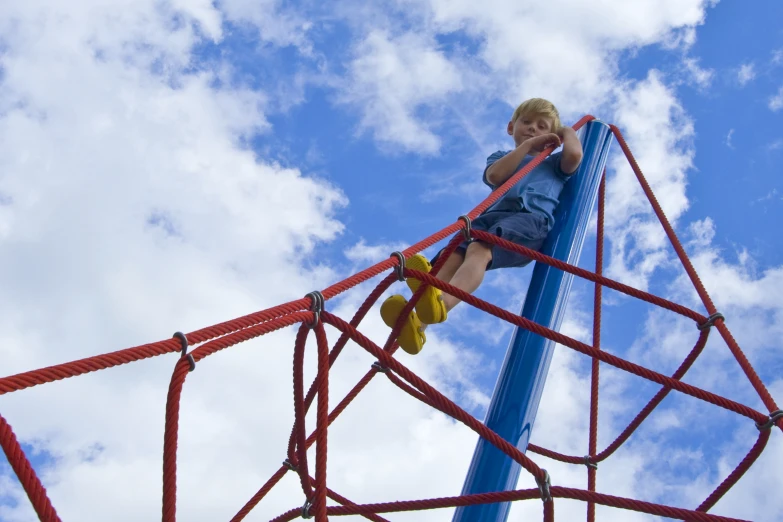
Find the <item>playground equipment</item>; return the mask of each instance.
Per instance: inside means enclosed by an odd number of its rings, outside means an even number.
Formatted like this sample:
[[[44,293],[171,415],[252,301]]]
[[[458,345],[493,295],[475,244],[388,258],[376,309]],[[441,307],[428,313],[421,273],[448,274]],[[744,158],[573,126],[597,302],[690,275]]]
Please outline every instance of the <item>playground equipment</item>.
[[[555,498],[579,499],[588,503],[588,520],[594,520],[596,503],[682,520],[715,521],[736,520],[707,513],[753,464],[765,447],[774,425],[783,431],[783,415],[729,331],[702,284],[618,129],[585,116],[573,128],[584,128],[585,157],[578,176],[567,184],[558,218],[560,229],[551,235],[542,252],[532,251],[487,233],[470,229],[470,222],[553,151],[545,150],[478,206],[447,227],[383,261],[321,291],[263,311],[186,334],[179,332],[171,339],[10,376],[0,379],[0,396],[34,386],[177,351],[181,354],[174,368],[167,399],[164,437],[162,521],[176,521],[177,495],[177,445],[180,395],[187,377],[208,356],[242,342],[288,326],[300,325],[293,350],[295,418],[284,464],[234,516],[232,522],[242,521],[288,471],[298,474],[303,493],[303,503],[273,519],[280,522],[302,517],[324,522],[331,516],[355,514],[374,521],[383,521],[382,513],[458,506],[455,521],[504,521],[510,501],[541,499],[544,521],[555,520]],[[356,504],[326,486],[328,427],[372,379],[380,374],[412,396],[467,425],[481,437],[462,496],[371,504]],[[596,466],[615,452],[672,389],[751,419],[759,430],[758,438],[743,460],[695,510],[596,493]],[[518,327],[485,426],[393,358],[400,326],[427,285],[433,285],[463,301]],[[602,276],[604,193],[603,161],[612,135],[621,147],[706,309],[705,314]],[[692,320],[700,333],[692,350],[672,376],[667,376],[605,352],[600,349],[601,313],[601,290],[604,286],[664,308]],[[592,357],[592,374],[589,454],[585,456],[564,455],[528,443],[552,348],[554,342]],[[518,316],[442,282],[434,276],[465,235],[528,255],[538,262],[522,317]],[[609,447],[597,451],[598,363],[608,364],[661,385],[659,391]],[[718,330],[770,414],[765,413],[680,381],[702,351],[712,327]],[[368,311],[391,283],[411,276],[425,283],[414,295],[382,348],[356,330]],[[557,332],[571,276],[575,275],[596,283],[592,346]],[[0,415],[0,444],[41,521],[60,520],[42,485],[5,418]],[[332,411],[328,411],[329,369],[350,339],[378,359],[363,378]],[[348,323],[324,309],[329,299],[385,271],[389,271]],[[552,485],[548,473],[524,454],[525,449],[559,461],[587,467],[587,490]],[[598,185],[597,255],[595,273],[575,266]],[[405,268],[404,259],[454,235],[430,274]],[[318,373],[306,394],[303,372],[306,340],[312,331],[317,341]],[[514,490],[522,468],[535,478],[539,488]],[[314,401],[317,409],[316,428],[308,437],[304,417]],[[327,346],[325,325],[338,329],[342,334],[331,350]],[[506,406],[509,391],[526,396],[523,404]],[[307,456],[307,448],[316,443],[314,470]],[[494,422],[495,417],[511,420],[509,426]],[[327,497],[340,505],[327,506]]]

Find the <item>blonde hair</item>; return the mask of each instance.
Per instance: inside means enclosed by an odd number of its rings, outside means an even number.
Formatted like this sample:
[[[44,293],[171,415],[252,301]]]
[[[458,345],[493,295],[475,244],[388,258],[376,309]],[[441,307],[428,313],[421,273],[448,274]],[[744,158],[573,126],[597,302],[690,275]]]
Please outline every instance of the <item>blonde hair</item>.
[[[552,121],[552,132],[558,131],[561,127],[561,123],[559,114],[554,104],[547,100],[542,98],[532,98],[525,101],[518,106],[514,112],[511,121],[513,124],[521,115],[540,116],[544,116]]]

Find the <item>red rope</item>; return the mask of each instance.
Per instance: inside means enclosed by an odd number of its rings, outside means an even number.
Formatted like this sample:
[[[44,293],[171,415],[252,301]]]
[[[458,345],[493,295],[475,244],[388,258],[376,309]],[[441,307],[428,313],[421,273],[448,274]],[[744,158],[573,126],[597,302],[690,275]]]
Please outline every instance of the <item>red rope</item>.
[[[294,437],[295,443],[293,455],[289,454],[289,459],[295,463],[305,498],[309,500],[313,499],[313,491],[309,479],[306,438],[305,415],[303,395],[304,379],[303,372],[304,352],[306,339],[309,331],[306,325],[302,324],[299,329],[295,344],[293,360],[293,390],[295,416],[294,425]]]
[[[591,364],[591,385],[588,454],[588,458],[592,458],[597,452],[598,407],[599,389],[599,370],[600,360],[593,358]],[[597,225],[595,273],[600,277],[603,273],[604,220],[605,202],[605,182],[606,174],[605,169],[599,187]],[[602,287],[599,283],[594,283],[593,348],[600,351]],[[592,492],[596,491],[597,469],[588,465],[588,490]],[[587,505],[587,516],[588,522],[595,522],[595,502],[589,501]]]
[[[175,366],[170,383],[166,406],[166,415],[164,433],[163,468],[163,489],[162,518],[163,522],[176,522],[176,493],[177,449],[179,408],[182,389],[189,370],[189,365],[186,358],[181,357]],[[305,320],[312,318],[313,314],[309,312],[297,312],[233,334],[233,339],[247,340]],[[196,362],[229,345],[225,338],[221,338],[195,349],[191,354]]]
[[[420,378],[362,334],[338,317],[326,312],[322,312],[322,319],[343,332],[348,332],[353,341],[380,360],[382,365],[392,370],[424,395],[435,404],[437,408],[465,424],[520,464],[536,478],[542,480],[544,479],[544,471],[514,446],[500,437]]]
[[[259,490],[231,520],[230,522],[241,522],[250,512],[283,477],[287,471],[287,467],[281,467]]]
[[[630,436],[663,400],[672,389],[667,386],[663,386],[653,398],[640,412],[620,435],[603,451],[594,457],[596,462],[601,462],[616,451]],[[709,334],[709,330],[702,330],[696,344],[681,365],[672,376],[673,379],[680,380],[690,368],[702,352],[706,344]]]
[[[320,383],[318,390],[317,426],[316,459],[315,497],[314,501],[315,517],[317,522],[327,522],[326,511],[327,507],[326,502],[327,487],[326,489],[327,457],[328,395],[329,350],[326,335],[323,327],[323,323],[319,322],[316,328],[316,332],[318,352],[318,379]]]
[[[615,452],[632,434],[667,395],[671,391],[670,387],[664,386],[610,445],[604,450],[596,455],[591,454],[591,462],[599,463]],[[673,374],[672,379],[681,379],[699,356],[706,344],[708,338],[709,330],[703,330],[696,344],[679,368]],[[563,455],[531,444],[527,448],[534,452],[559,461],[575,464],[584,463],[584,458],[580,457]]]
[[[60,520],[46,493],[46,489],[42,485],[24,452],[17,440],[11,427],[2,415],[0,415],[0,443],[8,461],[23,487],[39,519],[44,522],[59,522]]]
[[[279,480],[284,474],[287,468],[283,467],[259,490],[233,518],[231,522],[239,522],[257,505]],[[365,387],[376,374],[377,370],[370,370],[346,396],[330,414],[328,420],[330,425]],[[393,280],[393,276],[389,276],[380,283],[356,313],[350,324],[353,328],[358,325],[372,305]],[[330,366],[334,361],[337,355],[349,338],[348,334],[342,334],[330,356]],[[290,462],[295,465],[297,460],[294,454],[295,442],[292,432],[288,453]],[[316,441],[316,433],[313,433],[306,441],[305,447],[309,448]],[[312,395],[308,394],[310,403],[314,395],[318,379],[316,378],[311,389]],[[304,404],[309,405],[307,399]]]
[[[448,293],[469,304],[513,324],[551,340],[628,372],[663,385],[747,417],[757,422],[766,422],[767,416],[747,406],[668,377],[603,351],[597,350],[572,338],[504,310],[484,301],[427,274],[405,268],[405,275],[417,278]],[[474,231],[474,235],[483,241],[499,244],[503,247],[523,253],[530,250],[511,243],[491,234],[480,231]]]
[[[609,125],[612,131],[621,147],[666,233],[705,307],[710,315],[715,314],[717,310],[688,257],[637,163],[619,129],[613,125]],[[777,405],[727,328],[723,320],[719,319],[715,324],[733,354],[770,413],[779,409]],[[783,431],[783,419],[777,423],[779,428]]]
[[[358,505],[329,507],[326,512],[330,516],[341,516],[374,513],[388,513],[459,507],[500,502],[507,502],[523,500],[540,499],[540,491],[535,488],[518,490],[429,499]],[[693,510],[684,509],[588,491],[579,489],[553,486],[550,490],[552,497],[586,501],[590,500],[602,505],[681,520],[705,522],[748,522],[738,519],[708,514]],[[299,516],[301,509],[293,509],[271,520],[281,522],[293,520]]]
[[[395,280],[394,275],[389,275],[375,288],[359,308],[350,322],[353,327],[356,328],[379,298],[389,287]],[[329,367],[331,368],[337,358],[340,354],[349,339],[348,334],[342,334],[338,340],[329,355]],[[315,380],[308,392],[305,398],[305,410],[307,412],[314,398],[319,384],[319,380]]]
[[[587,519],[593,522],[597,504],[673,518],[692,520],[734,520],[705,513],[742,477],[760,456],[770,436],[770,430],[763,430],[747,455],[695,511],[596,493],[596,464],[611,456],[632,434],[673,389],[764,424],[770,417],[749,407],[680,381],[706,346],[709,328],[702,330],[691,352],[670,378],[601,350],[601,305],[603,285],[704,324],[706,316],[681,305],[602,276],[606,179],[604,173],[599,190],[595,272],[590,272],[480,231],[473,231],[473,237],[522,254],[595,283],[592,347],[508,312],[445,283],[434,277],[463,238],[457,232],[467,226],[459,220],[403,251],[406,258],[453,235],[429,275],[403,268],[404,276],[417,278],[423,283],[409,301],[381,349],[356,329],[368,312],[395,279],[391,273],[376,286],[348,324],[325,310],[317,313],[308,310],[314,299],[307,297],[192,332],[186,336],[189,346],[197,346],[190,354],[196,364],[216,352],[273,331],[300,323],[293,353],[294,422],[288,447],[288,465],[280,468],[237,513],[231,522],[240,522],[273,488],[291,467],[299,476],[308,512],[319,522],[326,522],[327,516],[360,515],[377,522],[385,522],[380,513],[540,498],[541,491],[532,489],[435,499],[375,504],[356,504],[327,487],[328,428],[379,371],[384,373],[390,381],[409,395],[465,424],[521,465],[540,483],[547,473],[509,442],[504,440],[393,358],[401,325],[429,284],[435,286],[475,307],[592,358],[588,461],[583,457],[565,455],[530,444],[530,451],[571,464],[588,464],[588,489],[584,490],[553,486],[548,489],[552,497],[587,501]],[[600,361],[660,384],[662,388],[607,448],[597,452],[599,368]],[[7,393],[180,350],[178,340],[166,340],[27,372],[0,379],[0,395]],[[173,370],[166,406],[163,457],[163,486],[162,521],[176,521],[177,448],[179,411],[182,389],[190,369],[188,359],[180,356]],[[41,520],[59,520],[39,480],[5,419],[0,416],[0,444]],[[379,360],[329,413],[329,371],[350,339]],[[711,317],[717,311],[617,127],[610,126],[706,309]],[[721,318],[714,323],[769,412],[779,409]],[[400,264],[393,256],[323,290],[325,301]],[[467,214],[471,218],[477,217],[553,151],[545,150]],[[318,367],[316,376],[305,394],[304,367],[306,341],[311,328],[315,331]],[[304,417],[316,399],[316,429],[307,437]],[[341,334],[330,352],[324,325],[333,325]],[[554,502],[550,498],[542,503],[544,521],[554,521]],[[309,475],[307,449],[316,443],[314,478]],[[278,516],[275,521],[292,520],[304,514],[302,506]],[[588,114],[574,126],[575,130],[594,118]],[[327,506],[327,497],[343,505]],[[775,424],[783,430],[783,418]]]
[[[327,496],[343,505],[348,506],[358,506],[355,503],[327,488]],[[376,522],[389,522],[388,520],[372,513],[365,513],[360,516]]]
[[[744,459],[740,463],[716,489],[697,509],[699,511],[706,511],[712,508],[729,489],[734,486],[761,454],[770,436],[770,430],[766,430],[761,432],[756,442]]]
[[[607,287],[679,314],[694,320],[697,324],[701,324],[708,319],[701,314],[681,305],[655,295],[637,289],[562,261],[551,257],[534,250],[513,243],[492,234],[483,231],[475,230],[472,233],[474,237],[488,243],[496,244],[507,250],[511,250],[520,253],[537,261]]]

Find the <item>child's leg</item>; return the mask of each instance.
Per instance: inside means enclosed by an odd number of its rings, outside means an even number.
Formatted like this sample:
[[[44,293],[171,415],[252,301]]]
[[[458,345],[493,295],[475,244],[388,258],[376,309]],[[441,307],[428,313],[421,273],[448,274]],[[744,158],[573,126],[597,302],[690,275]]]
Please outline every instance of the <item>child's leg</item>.
[[[492,246],[476,241],[469,244],[463,260],[457,265],[457,269],[449,279],[439,277],[439,278],[464,291],[471,293],[477,289],[483,280],[487,266],[492,259]],[[453,308],[461,301],[455,297],[444,292],[444,304],[448,312]],[[451,257],[447,262],[452,260],[455,257]],[[446,269],[446,264],[443,271]]]
[[[453,252],[445,262],[439,271],[436,278],[448,283],[453,277],[462,264],[465,258],[465,254],[461,251],[458,250]]]
[[[398,339],[401,348],[412,355],[420,352],[426,340],[424,333],[428,325],[427,320],[431,324],[444,321],[448,310],[452,309],[460,301],[453,296],[429,286],[416,306],[417,310],[409,315],[400,332]],[[476,242],[469,244],[465,253],[455,252],[445,261],[437,276],[440,280],[450,283],[460,289],[472,293],[482,281],[488,264],[492,258],[492,247]],[[386,325],[393,328],[407,302],[403,296],[395,295],[388,298],[381,306],[381,315]],[[419,270],[430,267],[424,259],[426,267],[418,266],[423,263],[415,256],[406,262],[406,267],[413,260],[413,268]],[[408,279],[408,283],[414,293],[419,284],[411,285],[412,280]],[[427,309],[421,307],[423,301]],[[420,314],[423,319],[420,319],[416,312]]]
[[[447,310],[444,303],[444,296],[440,290],[433,286],[428,286],[417,302],[415,309],[421,322],[425,324],[433,324],[445,321],[447,317]],[[461,251],[455,251],[444,263],[436,277],[442,281],[449,282],[462,264],[465,256]],[[422,254],[418,254],[406,260],[406,268],[417,270],[427,273],[431,272],[431,265]],[[422,283],[418,279],[409,277],[407,283],[412,292],[416,293]]]

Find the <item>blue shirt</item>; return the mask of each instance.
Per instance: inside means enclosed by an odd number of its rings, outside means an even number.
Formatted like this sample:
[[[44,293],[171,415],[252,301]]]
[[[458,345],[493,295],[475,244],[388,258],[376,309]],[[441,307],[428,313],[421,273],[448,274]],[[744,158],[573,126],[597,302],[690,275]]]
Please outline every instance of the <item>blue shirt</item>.
[[[555,222],[553,213],[559,201],[559,194],[570,175],[563,172],[560,166],[561,153],[557,152],[550,155],[519,181],[500,199],[487,209],[487,212],[494,211],[507,211],[518,212],[524,209],[532,213],[537,213],[546,217],[550,231]],[[498,151],[487,157],[487,165],[484,171],[483,180],[493,191],[497,188],[488,181],[486,173],[488,168],[496,161],[512,151]],[[522,168],[536,157],[528,154],[516,168],[515,172]]]

